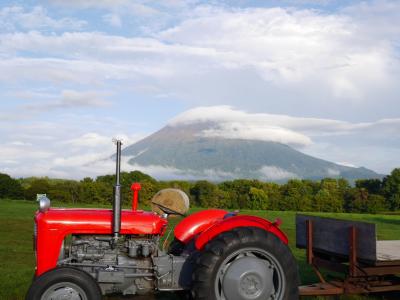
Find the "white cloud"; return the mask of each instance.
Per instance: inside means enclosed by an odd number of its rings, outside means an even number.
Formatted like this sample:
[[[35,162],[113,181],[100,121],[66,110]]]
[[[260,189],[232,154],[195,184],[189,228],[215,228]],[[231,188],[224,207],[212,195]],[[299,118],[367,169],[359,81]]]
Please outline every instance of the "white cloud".
[[[106,174],[114,174],[115,170],[115,160],[106,157],[112,152],[106,154],[99,154],[93,153],[81,154],[67,157],[55,158],[45,169],[38,172],[34,168],[35,174],[30,171],[29,176],[36,175],[56,176],[66,178],[80,179],[84,176],[93,177]],[[123,156],[121,160],[121,171],[128,172],[138,170],[160,180],[195,180],[206,179],[214,181],[219,181],[228,178],[235,178],[235,174],[228,173],[220,170],[208,169],[202,171],[192,170],[183,170],[171,166],[157,165],[149,165],[129,164],[129,160],[133,157]],[[11,174],[16,171],[20,174],[21,168],[11,165],[5,169]]]
[[[100,93],[92,91],[88,91],[82,92],[71,90],[64,90],[61,94],[62,97],[60,103],[61,106],[106,106],[110,104],[110,103],[99,97]]]
[[[259,124],[245,124],[241,122],[235,122],[231,123],[224,123],[220,124],[215,128],[207,129],[202,132],[202,136],[209,137],[217,137],[231,139],[258,140],[278,142],[280,143],[298,146],[303,146],[311,144],[311,139],[304,135],[281,127]]]
[[[293,179],[298,178],[300,177],[292,172],[291,172],[275,166],[262,166],[258,171],[262,176],[264,180],[269,180],[271,181]]]
[[[155,178],[162,180],[205,180],[218,181],[225,180],[228,178],[236,178],[235,174],[216,169],[206,169],[201,171],[189,169],[182,170],[171,166],[153,165],[149,165],[143,166],[138,164],[134,164],[129,166],[127,162],[130,158],[128,160],[124,160],[127,170],[138,170],[150,175]]]
[[[226,52],[231,53],[220,60],[220,65],[233,70],[251,68],[266,81],[280,87],[287,86],[295,89],[298,83],[309,85],[322,84],[324,89],[329,90],[332,98],[352,98],[359,99],[366,94],[367,83],[373,83],[377,81],[381,84],[390,79],[388,75],[392,63],[398,63],[388,45],[383,45],[365,35],[360,39],[358,26],[349,15],[324,15],[312,10],[292,10],[280,8],[262,9],[228,10],[211,7],[207,10],[203,10],[181,24],[160,34],[161,39],[167,42],[214,49],[218,52]]]
[[[80,29],[84,27],[88,22],[71,18],[66,18],[54,19],[48,16],[46,9],[41,6],[35,6],[29,11],[23,7],[19,6],[11,6],[7,7],[3,7],[0,11],[0,31],[13,31],[16,29],[24,29],[28,30],[39,29],[47,29],[47,28],[59,30],[60,29]]]
[[[189,124],[205,122],[215,123],[219,126],[204,131],[204,135],[232,138],[237,138],[278,141],[286,144],[303,145],[310,145],[312,137],[318,137],[344,135],[349,135],[367,131],[372,136],[379,136],[383,138],[387,137],[391,134],[400,133],[400,118],[394,119],[384,119],[371,122],[367,122],[355,123],[344,121],[329,119],[296,117],[284,115],[261,113],[250,113],[227,106],[211,106],[209,107],[200,107],[188,110],[169,121],[169,126],[177,126],[181,124]]]
[[[23,147],[28,146],[32,146],[32,144],[28,142],[18,141],[13,141],[9,143],[10,145],[15,146],[19,146]]]
[[[328,106],[336,114],[342,105],[357,105],[364,109],[360,103],[374,103],[377,95],[382,95],[383,101],[390,104],[399,90],[396,80],[400,71],[399,59],[396,53],[396,44],[391,35],[385,35],[388,29],[382,26],[375,28],[383,34],[381,38],[371,38],[368,33],[368,26],[364,21],[348,12],[324,14],[314,10],[281,8],[232,9],[208,6],[200,6],[192,10],[184,21],[164,31],[154,34],[152,38],[131,38],[95,33],[65,33],[61,35],[45,35],[33,32],[3,35],[0,51],[9,57],[0,64],[0,68],[10,76],[4,76],[4,81],[19,78],[36,81],[41,80],[76,82],[83,82],[87,84],[104,83],[110,80],[124,81],[134,87],[149,86],[151,93],[172,95],[193,103],[203,102],[214,103],[229,102],[237,104],[242,103],[245,96],[248,105],[271,106],[276,110],[286,103],[297,104],[302,111],[309,109],[316,111]],[[19,51],[31,51],[42,58],[12,57]],[[81,5],[91,7],[97,1],[79,1]],[[100,1],[100,6],[108,6],[113,1]],[[281,104],[275,99],[282,99]]]
[[[98,148],[102,148],[106,147],[106,152],[102,151],[103,153],[101,158],[108,156],[113,152],[114,147],[112,142],[114,138],[121,140],[123,144],[127,146],[139,140],[145,136],[138,134],[129,136],[125,134],[118,133],[111,137],[109,136],[102,135],[98,133],[94,132],[90,132],[82,135],[78,137],[67,140],[61,142],[61,144],[69,145],[83,149],[88,147],[90,148],[94,147]]]
[[[145,136],[139,133],[126,134],[122,131],[118,131],[117,121],[106,117],[101,119],[94,116],[74,113],[68,114],[60,114],[52,121],[28,121],[18,122],[10,126],[0,126],[0,133],[2,140],[0,147],[0,154],[2,158],[0,165],[0,172],[4,172],[16,177],[24,176],[44,176],[81,179],[86,176],[95,176],[114,172],[115,166],[111,168],[109,164],[102,162],[116,151],[112,139],[115,138],[122,139],[125,147]],[[44,118],[50,114],[43,114]]]
[[[25,158],[28,157],[33,160],[45,159],[45,160],[52,156],[53,153],[49,151],[35,149],[35,151],[30,151],[28,150],[32,150],[32,146],[25,145],[25,147],[21,147],[21,144],[15,145],[11,145],[3,144],[0,148],[0,156],[6,160],[16,160],[21,157],[24,156]]]
[[[290,117],[267,114],[253,114],[238,110],[228,106],[213,106],[209,107],[200,107],[188,110],[172,119],[168,124],[171,126],[177,126],[181,124],[187,124],[207,122],[211,122],[211,127],[202,131],[202,136],[213,137],[217,137],[233,139],[259,140],[266,141],[271,141],[298,146],[303,146],[311,144],[311,139],[305,135],[294,131],[286,126],[286,122],[282,122],[282,118],[288,118]]]
[[[40,112],[49,110],[58,109],[72,108],[87,107],[103,107],[108,106],[112,103],[102,98],[105,96],[111,94],[106,92],[92,91],[84,91],[66,90],[62,90],[59,96],[47,94],[44,98],[54,98],[47,102],[41,102],[33,104],[29,104],[21,107],[29,112],[36,111]],[[32,94],[31,94],[35,99],[38,95]],[[42,99],[43,96],[44,95],[39,95]]]
[[[340,175],[340,171],[336,169],[330,168],[328,168],[327,171],[328,175],[336,177]]]
[[[398,24],[400,17],[400,1],[380,0],[373,0],[371,1],[364,1],[356,2],[353,4],[342,9],[342,13],[350,16],[358,23],[360,23],[359,30],[362,31],[363,35],[368,33],[370,37],[378,41],[382,41],[383,38],[395,41],[400,33],[400,28]]]
[[[110,137],[106,136],[103,136],[95,132],[89,132],[79,137],[64,141],[62,143],[73,146],[83,148],[90,147],[109,146],[111,141]],[[109,148],[111,147],[106,147]]]
[[[343,166],[357,168],[357,166],[351,163],[347,162],[337,162],[335,163]]]

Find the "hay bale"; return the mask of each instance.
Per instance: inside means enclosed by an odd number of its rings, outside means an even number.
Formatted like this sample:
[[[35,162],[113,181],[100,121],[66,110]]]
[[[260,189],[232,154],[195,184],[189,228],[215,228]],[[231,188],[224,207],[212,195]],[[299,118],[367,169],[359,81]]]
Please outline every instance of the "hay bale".
[[[186,193],[178,189],[169,188],[161,190],[156,194],[155,194],[151,201],[152,211],[153,211],[159,214],[166,214],[164,213],[171,214],[182,215],[186,214],[189,209],[189,198]]]

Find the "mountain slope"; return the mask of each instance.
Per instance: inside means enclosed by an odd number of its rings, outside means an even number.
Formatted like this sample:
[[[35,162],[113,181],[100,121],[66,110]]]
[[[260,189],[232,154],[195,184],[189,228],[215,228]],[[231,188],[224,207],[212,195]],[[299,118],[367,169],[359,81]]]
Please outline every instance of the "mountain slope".
[[[318,179],[328,177],[343,177],[351,180],[361,178],[377,178],[381,175],[364,168],[354,168],[340,165],[313,157],[302,153],[286,145],[276,142],[255,140],[233,139],[228,139],[217,137],[207,137],[201,134],[206,129],[211,128],[215,125],[211,123],[198,123],[188,125],[168,126],[123,150],[123,155],[130,157],[129,163],[136,166],[160,166],[168,169],[175,174],[170,176],[189,179],[200,178],[215,180],[225,180],[237,178],[250,178],[275,181],[285,181],[291,178],[297,178]]]

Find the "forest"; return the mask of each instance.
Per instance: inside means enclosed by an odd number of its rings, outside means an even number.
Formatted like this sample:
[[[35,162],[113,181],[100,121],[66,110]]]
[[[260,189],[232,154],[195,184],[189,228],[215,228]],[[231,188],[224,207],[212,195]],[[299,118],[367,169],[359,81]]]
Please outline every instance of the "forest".
[[[351,184],[345,179],[326,178],[322,180],[293,179],[283,184],[264,182],[258,180],[240,179],[215,183],[204,180],[194,181],[159,181],[139,171],[121,172],[121,180],[123,195],[123,203],[127,205],[131,200],[130,185],[134,182],[140,182],[142,186],[140,194],[140,202],[142,206],[147,206],[155,193],[164,188],[179,188],[189,195],[193,207],[210,207],[234,209],[272,210],[295,211],[340,212],[374,213],[400,210],[400,168],[396,168],[388,175],[381,179],[360,179]],[[9,175],[0,173],[0,198],[15,199],[36,200],[36,194],[46,194],[53,201],[72,204],[77,206],[81,203],[106,204],[111,204],[114,179],[114,175],[99,176],[94,179],[88,177],[81,180],[54,179],[45,177],[13,178]]]

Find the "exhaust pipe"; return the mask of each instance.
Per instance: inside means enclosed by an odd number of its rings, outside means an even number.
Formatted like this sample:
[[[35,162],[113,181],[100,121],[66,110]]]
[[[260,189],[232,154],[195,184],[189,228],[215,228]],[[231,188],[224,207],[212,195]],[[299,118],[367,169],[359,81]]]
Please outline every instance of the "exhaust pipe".
[[[116,140],[114,141],[115,143],[117,148],[116,157],[116,182],[113,189],[114,200],[113,203],[113,231],[114,243],[118,240],[121,227],[121,191],[120,178],[121,156],[121,151],[122,141],[120,140]]]

